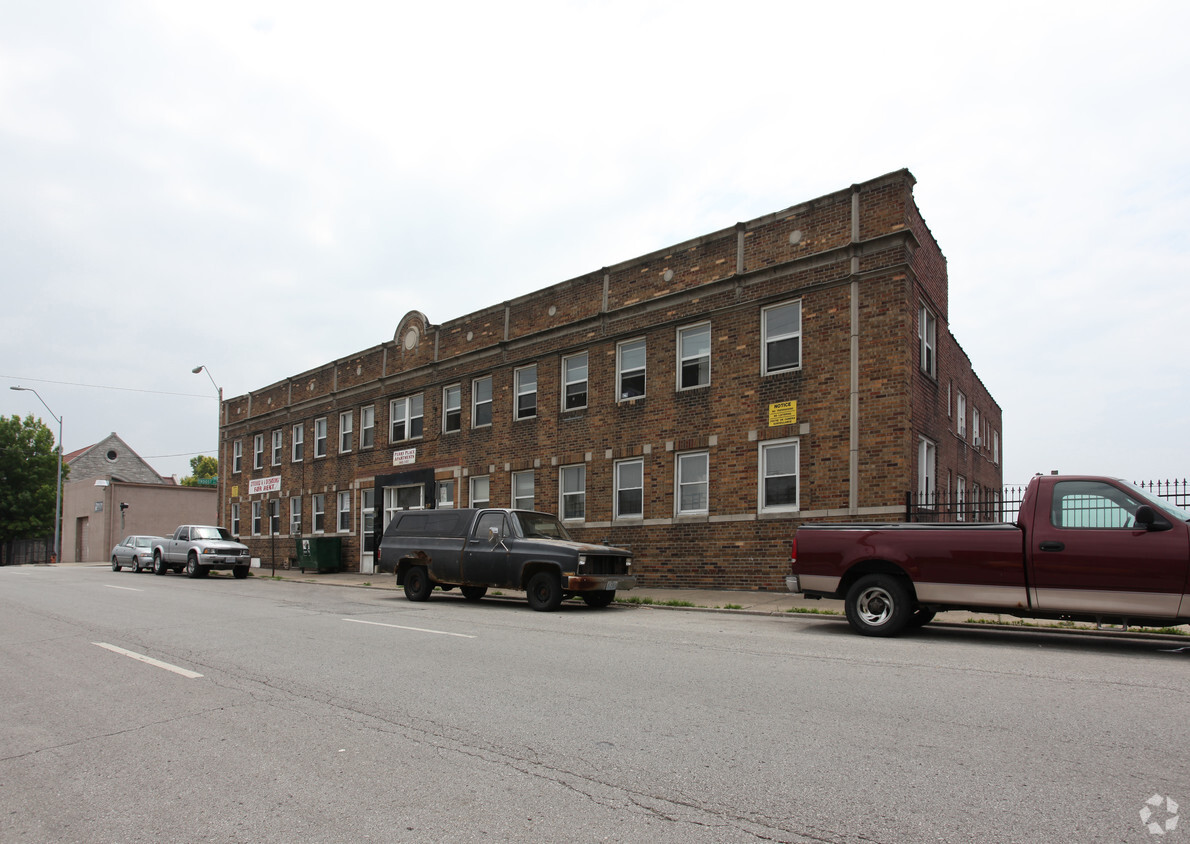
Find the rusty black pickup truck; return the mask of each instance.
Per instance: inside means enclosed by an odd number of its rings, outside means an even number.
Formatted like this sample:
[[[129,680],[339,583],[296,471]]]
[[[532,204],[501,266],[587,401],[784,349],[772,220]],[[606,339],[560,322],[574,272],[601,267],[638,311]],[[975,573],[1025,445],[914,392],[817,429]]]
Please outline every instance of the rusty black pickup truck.
[[[575,542],[555,516],[537,512],[507,509],[400,510],[388,525],[378,548],[379,570],[393,573],[410,601],[427,601],[436,586],[446,590],[458,587],[465,598],[474,602],[482,598],[490,587],[525,590],[530,608],[539,611],[555,611],[566,597],[580,596],[589,607],[605,607],[613,601],[616,591],[635,587],[630,550]]]

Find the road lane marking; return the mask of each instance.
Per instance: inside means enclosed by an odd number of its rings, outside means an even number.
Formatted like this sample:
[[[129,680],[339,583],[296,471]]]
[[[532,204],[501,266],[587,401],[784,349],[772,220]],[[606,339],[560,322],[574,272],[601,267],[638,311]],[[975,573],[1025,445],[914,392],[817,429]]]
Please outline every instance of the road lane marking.
[[[132,591],[143,592],[144,590],[137,588],[131,587],[119,586],[108,584],[103,584],[107,588],[120,589],[128,591]]]
[[[131,658],[172,672],[191,679],[204,677],[203,675],[156,659],[103,642],[95,642],[91,644]]]
[[[356,619],[344,618],[343,621],[404,630],[471,639],[477,638],[476,636],[464,634],[420,628],[364,620]]]

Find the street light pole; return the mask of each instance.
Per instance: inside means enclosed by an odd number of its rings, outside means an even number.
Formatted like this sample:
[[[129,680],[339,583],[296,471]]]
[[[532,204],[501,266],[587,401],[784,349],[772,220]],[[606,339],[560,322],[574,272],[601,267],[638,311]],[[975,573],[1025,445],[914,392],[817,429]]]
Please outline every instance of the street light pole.
[[[35,394],[49,413],[59,424],[59,433],[57,447],[58,457],[54,525],[53,556],[52,562],[57,562],[61,560],[60,538],[61,512],[63,451],[62,443],[63,417],[56,416],[36,390],[32,388],[25,388],[21,386],[13,386],[9,388],[16,391],[29,391]]]
[[[217,503],[217,511],[216,524],[223,524],[223,489],[222,478],[225,471],[224,460],[225,456],[222,452],[222,445],[221,441],[223,390],[215,381],[208,367],[200,365],[192,369],[193,375],[205,371],[212,384],[216,388],[218,396],[218,412],[216,437],[217,445],[217,461],[219,466],[216,479]]]

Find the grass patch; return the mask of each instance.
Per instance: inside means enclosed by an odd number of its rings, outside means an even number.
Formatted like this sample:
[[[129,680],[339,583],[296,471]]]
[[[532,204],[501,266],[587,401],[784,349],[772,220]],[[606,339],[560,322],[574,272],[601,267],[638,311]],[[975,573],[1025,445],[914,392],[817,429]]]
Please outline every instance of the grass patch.
[[[1135,626],[1108,628],[1110,627],[1099,628],[1092,624],[1065,620],[1060,620],[1049,623],[1019,619],[1004,620],[999,618],[993,619],[979,619],[970,616],[965,622],[971,624],[978,624],[1011,626],[1040,629],[1069,629],[1089,631],[1100,630],[1122,632],[1184,636],[1190,635],[1187,631],[1177,627],[1169,627],[1155,628]]]
[[[743,605],[731,604],[727,604],[722,608],[730,610],[739,610],[743,609]]]
[[[807,607],[791,607],[784,611],[788,613],[801,614],[825,615],[836,616],[844,614],[838,610]]]
[[[642,605],[649,605],[679,607],[697,607],[700,606],[689,601],[673,599],[673,600],[659,601],[653,598],[645,596],[631,596],[626,598],[618,598],[615,600],[619,603]]]

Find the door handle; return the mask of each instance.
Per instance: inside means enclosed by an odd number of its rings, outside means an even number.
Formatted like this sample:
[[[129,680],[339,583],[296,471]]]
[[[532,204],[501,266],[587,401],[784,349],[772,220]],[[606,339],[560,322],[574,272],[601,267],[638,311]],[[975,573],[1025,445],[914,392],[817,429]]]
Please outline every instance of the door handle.
[[[1064,543],[1057,541],[1044,541],[1040,543],[1039,548],[1042,551],[1056,552],[1063,551],[1065,547]]]

